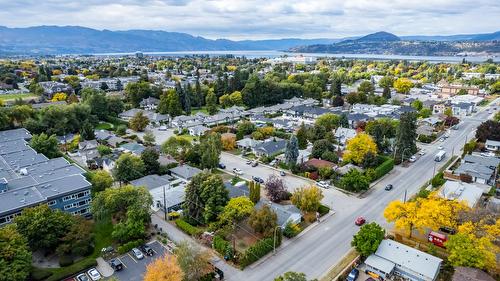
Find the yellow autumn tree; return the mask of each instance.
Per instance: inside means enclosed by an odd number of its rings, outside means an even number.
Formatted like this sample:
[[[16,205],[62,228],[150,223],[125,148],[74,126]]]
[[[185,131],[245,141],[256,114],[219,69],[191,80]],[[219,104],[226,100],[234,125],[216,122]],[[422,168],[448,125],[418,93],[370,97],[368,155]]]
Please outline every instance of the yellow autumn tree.
[[[148,265],[145,274],[144,281],[182,281],[184,274],[177,262],[177,256],[165,255],[162,257],[157,259]]]
[[[230,134],[223,134],[221,137],[221,141],[223,150],[228,151],[234,150],[236,146],[236,138],[234,135]]]
[[[413,84],[410,79],[404,78],[398,78],[394,83],[393,85],[397,92],[405,94],[408,94],[413,86]]]
[[[417,216],[419,205],[417,201],[412,201],[404,203],[400,200],[396,200],[389,203],[384,212],[384,216],[388,222],[394,222],[395,228],[403,231],[407,233],[410,238],[412,233],[415,228],[420,228],[419,222]]]
[[[55,93],[52,98],[51,101],[54,102],[61,101],[65,101],[67,99],[67,95],[66,93],[58,92],[60,93]]]
[[[343,156],[344,161],[353,162],[359,164],[363,163],[365,157],[368,153],[372,153],[373,155],[377,155],[377,146],[372,137],[365,133],[358,134],[347,142],[346,151]]]

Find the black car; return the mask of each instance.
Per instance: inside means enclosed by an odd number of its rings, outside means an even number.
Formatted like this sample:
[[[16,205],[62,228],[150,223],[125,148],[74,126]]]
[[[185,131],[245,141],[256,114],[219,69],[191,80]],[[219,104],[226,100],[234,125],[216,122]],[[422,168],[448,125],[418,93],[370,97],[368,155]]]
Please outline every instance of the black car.
[[[359,270],[355,268],[353,269],[352,270],[347,277],[346,281],[354,281],[358,278],[359,274]]]
[[[110,265],[115,271],[119,271],[123,269],[123,265],[120,260],[116,259],[112,259],[110,262]]]
[[[251,166],[254,167],[258,166],[258,161],[257,163],[256,161],[252,163]]]
[[[253,176],[252,178],[255,182],[263,184],[261,183],[264,183],[264,180],[263,179],[259,177]]]
[[[225,169],[226,167],[226,165],[222,163],[219,163],[218,166],[220,169]]]
[[[217,280],[224,280],[224,272],[220,269],[214,266],[215,278]]]
[[[152,256],[153,256],[154,253],[151,247],[147,245],[142,245],[141,247],[140,245],[140,249],[145,255]]]
[[[393,189],[393,185],[392,184],[388,184],[385,188],[385,190],[389,191]]]

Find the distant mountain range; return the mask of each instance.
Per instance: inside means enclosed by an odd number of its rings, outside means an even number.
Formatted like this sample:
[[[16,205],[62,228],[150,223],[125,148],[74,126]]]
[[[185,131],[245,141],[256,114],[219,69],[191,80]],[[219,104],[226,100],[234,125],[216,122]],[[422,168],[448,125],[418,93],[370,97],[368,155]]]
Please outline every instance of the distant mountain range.
[[[444,56],[467,55],[474,55],[478,54],[487,55],[500,55],[500,32],[488,34],[464,35],[442,36],[413,36],[399,37],[393,34],[386,32],[378,32],[355,39],[345,40],[329,44],[315,44],[290,48],[289,51],[293,52],[308,53],[358,54],[408,55],[419,56]]]
[[[410,41],[421,42],[422,40],[431,41],[441,49],[453,42],[460,41],[468,41],[480,42],[473,44],[486,45],[488,50],[492,45],[498,44],[485,41],[500,40],[500,33],[442,36],[414,36],[398,37],[393,34],[385,32],[379,32],[362,37],[357,37],[334,39],[319,38],[315,39],[302,39],[292,38],[269,40],[246,40],[238,41],[223,39],[212,40],[184,33],[148,30],[133,30],[121,31],[99,30],[77,26],[40,26],[24,28],[11,28],[0,26],[0,55],[32,55],[75,54],[112,53],[141,51],[146,52],[191,51],[260,50],[288,50],[304,52],[335,52],[354,53],[367,51],[371,53],[384,51],[381,47],[389,45],[392,51],[400,51],[404,42]],[[429,53],[428,43],[417,43],[416,48],[425,47],[423,53]],[[454,51],[462,50],[456,47]]]

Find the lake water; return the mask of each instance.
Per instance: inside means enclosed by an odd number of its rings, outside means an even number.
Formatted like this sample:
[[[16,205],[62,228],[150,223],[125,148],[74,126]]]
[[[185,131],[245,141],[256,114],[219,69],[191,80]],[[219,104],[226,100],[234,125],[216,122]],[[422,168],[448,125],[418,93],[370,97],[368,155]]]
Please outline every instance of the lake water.
[[[489,59],[491,59],[496,62],[500,62],[500,57],[490,56],[416,56],[394,55],[357,54],[338,54],[316,53],[294,53],[279,51],[266,50],[264,51],[189,51],[167,52],[141,52],[146,55],[169,56],[177,57],[181,56],[200,55],[218,56],[225,55],[233,55],[238,57],[257,58],[272,58],[284,56],[298,56],[302,55],[308,57],[330,57],[339,58],[358,59],[381,60],[399,60],[418,61],[441,62],[461,62],[464,58],[470,62],[483,62]],[[93,55],[100,56],[116,56],[133,55],[136,53],[101,53]]]

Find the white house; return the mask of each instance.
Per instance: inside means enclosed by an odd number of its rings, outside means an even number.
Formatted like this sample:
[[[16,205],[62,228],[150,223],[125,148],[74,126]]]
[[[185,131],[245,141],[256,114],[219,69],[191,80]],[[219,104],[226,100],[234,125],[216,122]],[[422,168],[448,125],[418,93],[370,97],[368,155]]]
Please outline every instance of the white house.
[[[500,142],[498,141],[490,140],[486,140],[485,146],[487,150],[494,151],[499,151],[500,149]]]

